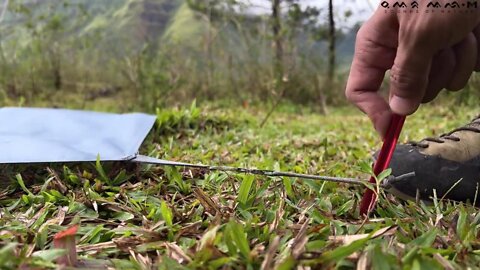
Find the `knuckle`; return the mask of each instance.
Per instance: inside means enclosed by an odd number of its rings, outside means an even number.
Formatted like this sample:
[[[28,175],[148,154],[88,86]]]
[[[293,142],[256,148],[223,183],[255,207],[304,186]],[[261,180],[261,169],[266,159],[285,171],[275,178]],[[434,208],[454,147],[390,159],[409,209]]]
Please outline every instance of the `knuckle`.
[[[355,101],[356,94],[351,89],[347,88],[345,92],[345,96],[348,101],[354,103]]]
[[[456,92],[461,90],[467,85],[468,81],[469,80],[465,81],[450,83],[446,88],[447,90],[452,92]]]
[[[366,35],[369,28],[368,26],[368,22],[367,22],[363,24],[358,30],[356,34],[356,39],[357,41],[362,40],[364,39]]]
[[[428,103],[432,101],[437,97],[439,93],[442,89],[433,88],[429,88],[426,93],[421,102],[422,103]]]
[[[380,47],[379,45],[367,39],[367,40],[358,41],[355,50],[355,57],[360,61],[363,63],[368,63],[372,62],[371,56],[375,54],[375,52],[377,52]]]
[[[381,44],[369,39],[365,39],[356,43],[354,58],[360,63],[364,65],[372,68],[381,69],[386,69],[390,68],[395,57],[395,51],[387,48]],[[378,57],[378,55],[382,55],[382,57]]]
[[[413,73],[400,68],[394,66],[390,72],[390,83],[394,90],[396,95],[406,98],[415,98],[423,91],[420,91],[426,87],[427,81],[422,75]]]

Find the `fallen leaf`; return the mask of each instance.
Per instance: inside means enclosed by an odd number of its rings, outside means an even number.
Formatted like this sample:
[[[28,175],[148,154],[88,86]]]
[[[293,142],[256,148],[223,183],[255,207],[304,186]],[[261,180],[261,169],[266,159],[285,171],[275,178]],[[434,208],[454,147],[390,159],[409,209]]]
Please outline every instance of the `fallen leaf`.
[[[433,253],[433,258],[439,262],[445,270],[454,270],[454,268],[450,262],[441,255],[439,253],[435,253],[434,255]]]
[[[218,213],[220,212],[218,205],[208,196],[200,189],[199,188],[195,188],[194,191],[194,193],[196,197],[204,208],[205,208],[205,210],[214,216]]]
[[[277,251],[280,242],[280,238],[279,236],[275,236],[272,241],[269,245],[268,249],[265,255],[265,257],[261,265],[261,270],[266,270],[273,269],[272,266],[273,260]]]
[[[358,260],[356,270],[365,270],[369,269],[368,266],[368,257],[366,252],[363,252],[360,256]]]
[[[278,208],[278,209],[276,212],[275,217],[272,223],[270,224],[269,229],[270,232],[273,232],[278,229],[277,228],[279,224],[279,222],[282,218],[285,212],[284,207],[284,200],[283,195],[281,199],[280,197],[280,202]]]
[[[77,251],[80,252],[84,252],[99,251],[104,249],[113,248],[117,247],[117,244],[115,242],[111,241],[107,242],[105,242],[94,244],[86,244],[77,246]]]
[[[353,235],[347,235],[333,236],[329,236],[329,240],[334,241],[332,242],[340,243],[344,245],[348,245],[355,241],[369,237],[370,234],[355,234]],[[377,230],[371,237],[372,239],[375,238],[383,236],[393,235],[396,231],[398,227],[394,225]]]
[[[305,250],[306,244],[308,241],[307,230],[309,222],[310,224],[310,219],[304,222],[305,223],[301,226],[300,230],[293,240],[292,245],[292,254],[293,258],[298,259],[302,254]]]
[[[178,245],[174,243],[169,243],[168,242],[164,243],[165,248],[166,246],[167,251],[167,255],[171,258],[175,260],[179,263],[191,262],[191,258],[187,255],[185,253]]]

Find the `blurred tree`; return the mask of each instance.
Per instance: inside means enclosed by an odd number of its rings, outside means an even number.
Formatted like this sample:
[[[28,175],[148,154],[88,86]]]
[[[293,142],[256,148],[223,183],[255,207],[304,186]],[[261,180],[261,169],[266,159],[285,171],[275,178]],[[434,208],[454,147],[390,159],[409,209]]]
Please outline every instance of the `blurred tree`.
[[[274,72],[275,86],[276,90],[284,91],[284,87],[282,87],[282,83],[284,79],[284,64],[283,60],[284,56],[282,34],[281,4],[283,0],[271,0],[271,18],[272,32],[274,51],[275,51],[274,55],[273,68]]]
[[[336,59],[335,50],[336,38],[335,31],[336,33],[335,27],[335,23],[333,5],[333,0],[329,0],[328,15],[329,21],[328,19],[329,33],[329,39],[328,37],[329,42],[328,51],[329,51],[328,64],[328,79],[332,81],[335,75],[335,57]]]
[[[308,35],[317,37],[316,33],[323,27],[318,21],[320,11],[319,7],[302,4],[300,0],[270,0],[269,12],[255,16],[259,18],[266,18],[266,22],[270,28],[270,32],[258,32],[257,34],[266,34],[271,44],[272,87],[270,87],[271,95],[274,100],[272,108],[262,123],[263,125],[287,93],[294,88],[295,83],[290,81],[296,65],[298,54],[297,49],[300,36]],[[247,11],[242,13],[241,10],[249,10],[251,3],[243,1],[227,0],[211,0],[207,1],[195,0],[187,0],[190,7],[203,15],[209,23],[209,28],[217,22],[228,20],[233,22],[238,29],[238,25],[239,18],[249,17],[250,21],[254,21],[253,16]],[[326,113],[326,99],[323,91],[325,87],[317,87],[322,83],[318,76],[313,76],[312,81],[319,97],[320,111]],[[205,51],[208,59],[212,59],[212,53],[211,48],[212,40],[212,33],[210,30],[205,32],[207,43]],[[206,64],[207,72],[206,81],[209,82],[211,76],[210,65]],[[334,64],[335,60],[334,52],[336,46],[333,42],[333,50],[329,50]],[[231,65],[232,59],[228,58],[228,65]],[[329,72],[329,76],[334,76],[334,72]],[[265,21],[259,20],[258,23],[265,23]],[[215,35],[217,35],[219,30],[217,29]],[[333,64],[331,70],[335,70]]]
[[[335,73],[336,59],[336,54],[335,50],[336,46],[336,33],[334,15],[333,4],[333,0],[329,0],[328,15],[329,20],[328,21],[328,26],[329,30],[328,41],[329,44],[328,49],[328,57],[327,80],[327,87],[328,91],[332,91],[334,84]]]
[[[315,42],[320,42],[325,38],[321,35],[319,35],[325,28],[323,24],[319,23],[319,18],[321,11],[317,6],[306,6],[302,7],[299,0],[287,0],[288,4],[288,13],[286,26],[288,27],[290,33],[289,44],[298,44],[297,36],[303,34],[312,37]],[[319,109],[322,114],[327,114],[327,104],[324,84],[322,80],[321,67],[318,63],[321,59],[308,59],[310,64],[314,66],[313,74],[309,75],[306,71],[306,76],[312,83],[317,96]],[[300,55],[300,53],[292,53],[292,55]],[[335,46],[334,49],[329,51],[335,53]]]
[[[275,50],[274,65],[275,90],[279,91],[279,95],[274,105],[260,125],[263,126],[280,102],[289,87],[286,83],[291,80],[289,74],[285,68],[284,53],[285,43],[289,44],[291,58],[296,57],[298,54],[295,50],[297,42],[298,31],[305,33],[317,28],[318,26],[318,18],[320,11],[316,6],[300,6],[300,0],[270,0],[271,4],[271,18],[273,42]],[[321,112],[326,113],[326,103],[323,93],[319,92]],[[296,59],[291,59],[289,70],[294,68],[292,66],[296,61]]]

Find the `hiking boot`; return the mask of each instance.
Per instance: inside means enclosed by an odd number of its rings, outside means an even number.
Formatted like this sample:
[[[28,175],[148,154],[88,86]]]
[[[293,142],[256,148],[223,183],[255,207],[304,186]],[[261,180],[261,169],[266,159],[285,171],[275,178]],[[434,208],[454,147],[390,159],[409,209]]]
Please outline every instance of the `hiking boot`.
[[[397,180],[389,181],[384,185],[387,191],[403,199],[418,199],[430,201],[434,198],[434,189],[438,200],[442,198],[465,202],[469,201],[480,206],[480,115],[467,125],[454,130],[437,138],[426,138],[419,142],[411,142],[407,144],[397,146],[391,161],[392,175],[399,176],[413,172],[416,174]]]

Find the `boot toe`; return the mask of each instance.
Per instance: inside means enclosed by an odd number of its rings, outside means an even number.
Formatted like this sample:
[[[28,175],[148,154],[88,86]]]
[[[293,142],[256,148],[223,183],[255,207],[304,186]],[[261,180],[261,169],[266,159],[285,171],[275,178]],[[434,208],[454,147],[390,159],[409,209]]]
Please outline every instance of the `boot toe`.
[[[414,198],[418,195],[421,200],[432,200],[435,191],[437,198],[444,198],[460,201],[480,201],[475,199],[479,192],[480,171],[478,159],[465,162],[458,162],[444,159],[439,156],[431,156],[420,153],[417,147],[409,145],[398,145],[393,155],[390,165],[392,171],[392,175],[397,177],[408,173],[415,172],[414,176],[408,177],[398,181],[391,181],[388,191],[404,199],[410,199]]]

